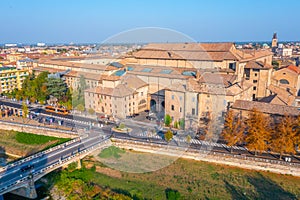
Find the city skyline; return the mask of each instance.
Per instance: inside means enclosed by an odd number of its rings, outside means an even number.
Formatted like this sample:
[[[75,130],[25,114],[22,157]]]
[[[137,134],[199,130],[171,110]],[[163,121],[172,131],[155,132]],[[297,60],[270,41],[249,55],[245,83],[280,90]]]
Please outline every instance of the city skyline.
[[[69,1],[62,2],[56,1],[47,1],[43,2],[33,1],[30,3],[16,0],[2,3],[2,17],[6,22],[5,27],[2,31],[1,36],[0,43],[35,43],[39,42],[52,43],[100,43],[111,36],[127,30],[130,30],[142,27],[159,27],[174,30],[187,35],[199,42],[224,42],[269,41],[274,31],[277,32],[279,41],[298,41],[297,35],[300,33],[300,28],[296,26],[297,20],[290,7],[297,7],[300,3],[292,0],[287,4],[283,4],[278,1],[266,1],[262,2],[256,1],[249,1],[241,2],[234,0],[224,2],[217,0],[210,2],[205,2],[189,1],[188,3],[168,1],[158,2],[160,1],[143,2],[127,1],[123,3],[116,1],[111,2],[83,1],[79,1],[74,4]]]

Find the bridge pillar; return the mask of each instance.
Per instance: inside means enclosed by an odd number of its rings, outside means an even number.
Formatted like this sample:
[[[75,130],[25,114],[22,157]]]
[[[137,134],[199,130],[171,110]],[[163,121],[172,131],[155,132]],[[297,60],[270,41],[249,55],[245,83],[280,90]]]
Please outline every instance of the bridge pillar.
[[[77,169],[81,169],[82,167],[81,160],[80,158],[77,162]]]
[[[10,192],[13,194],[14,194],[25,197],[30,199],[34,199],[37,198],[37,195],[34,183],[34,180],[32,179],[30,179],[28,185],[24,187],[16,189],[16,190]]]

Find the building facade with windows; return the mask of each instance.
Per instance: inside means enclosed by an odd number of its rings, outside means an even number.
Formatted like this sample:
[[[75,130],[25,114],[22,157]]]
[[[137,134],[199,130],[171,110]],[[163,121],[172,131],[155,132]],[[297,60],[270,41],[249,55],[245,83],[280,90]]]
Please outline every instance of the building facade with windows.
[[[22,85],[27,76],[29,76],[29,70],[26,68],[18,69],[15,67],[7,67],[4,66],[0,67],[0,80],[1,84],[0,93],[9,93],[15,90],[16,89],[21,89],[22,87]]]

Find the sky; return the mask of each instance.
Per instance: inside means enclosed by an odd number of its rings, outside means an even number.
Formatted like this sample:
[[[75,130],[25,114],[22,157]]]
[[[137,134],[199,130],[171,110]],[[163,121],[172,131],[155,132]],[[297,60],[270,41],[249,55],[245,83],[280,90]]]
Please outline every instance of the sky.
[[[300,29],[298,15],[300,4],[300,0],[195,0],[106,0],[29,0],[6,0],[1,2],[0,16],[2,20],[0,32],[0,43],[34,43],[38,42],[53,43],[67,43],[71,42],[78,43],[100,43],[113,36],[122,32],[143,27],[157,27],[175,31],[191,38],[195,41],[202,42],[215,42],[230,41],[234,42],[253,41],[270,41],[274,32],[277,32],[279,41],[300,41]]]

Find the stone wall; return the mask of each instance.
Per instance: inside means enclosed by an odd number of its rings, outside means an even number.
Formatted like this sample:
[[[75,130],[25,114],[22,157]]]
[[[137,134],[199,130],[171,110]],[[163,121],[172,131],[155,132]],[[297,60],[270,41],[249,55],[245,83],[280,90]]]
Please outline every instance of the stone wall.
[[[285,162],[283,161],[265,162],[266,159],[257,158],[253,157],[249,157],[249,159],[238,158],[239,155],[234,156],[229,154],[215,153],[211,152],[203,153],[199,152],[199,150],[189,150],[183,153],[183,150],[180,150],[181,156],[179,157],[190,159],[221,164],[248,169],[257,170],[267,171],[280,174],[287,174],[300,177],[300,169],[299,165],[293,165],[293,163],[290,163],[280,164]],[[178,157],[178,151],[176,147],[172,148],[162,145],[152,145],[141,142],[126,141],[118,139],[113,139],[113,144],[121,148],[129,149],[142,152],[152,153]]]
[[[22,132],[22,131],[35,134],[42,135],[51,136],[61,138],[74,138],[78,137],[78,134],[75,132],[73,133],[61,130],[49,129],[50,128],[39,127],[27,125],[23,125],[14,123],[0,121],[0,129],[7,130],[11,130],[18,131]]]

